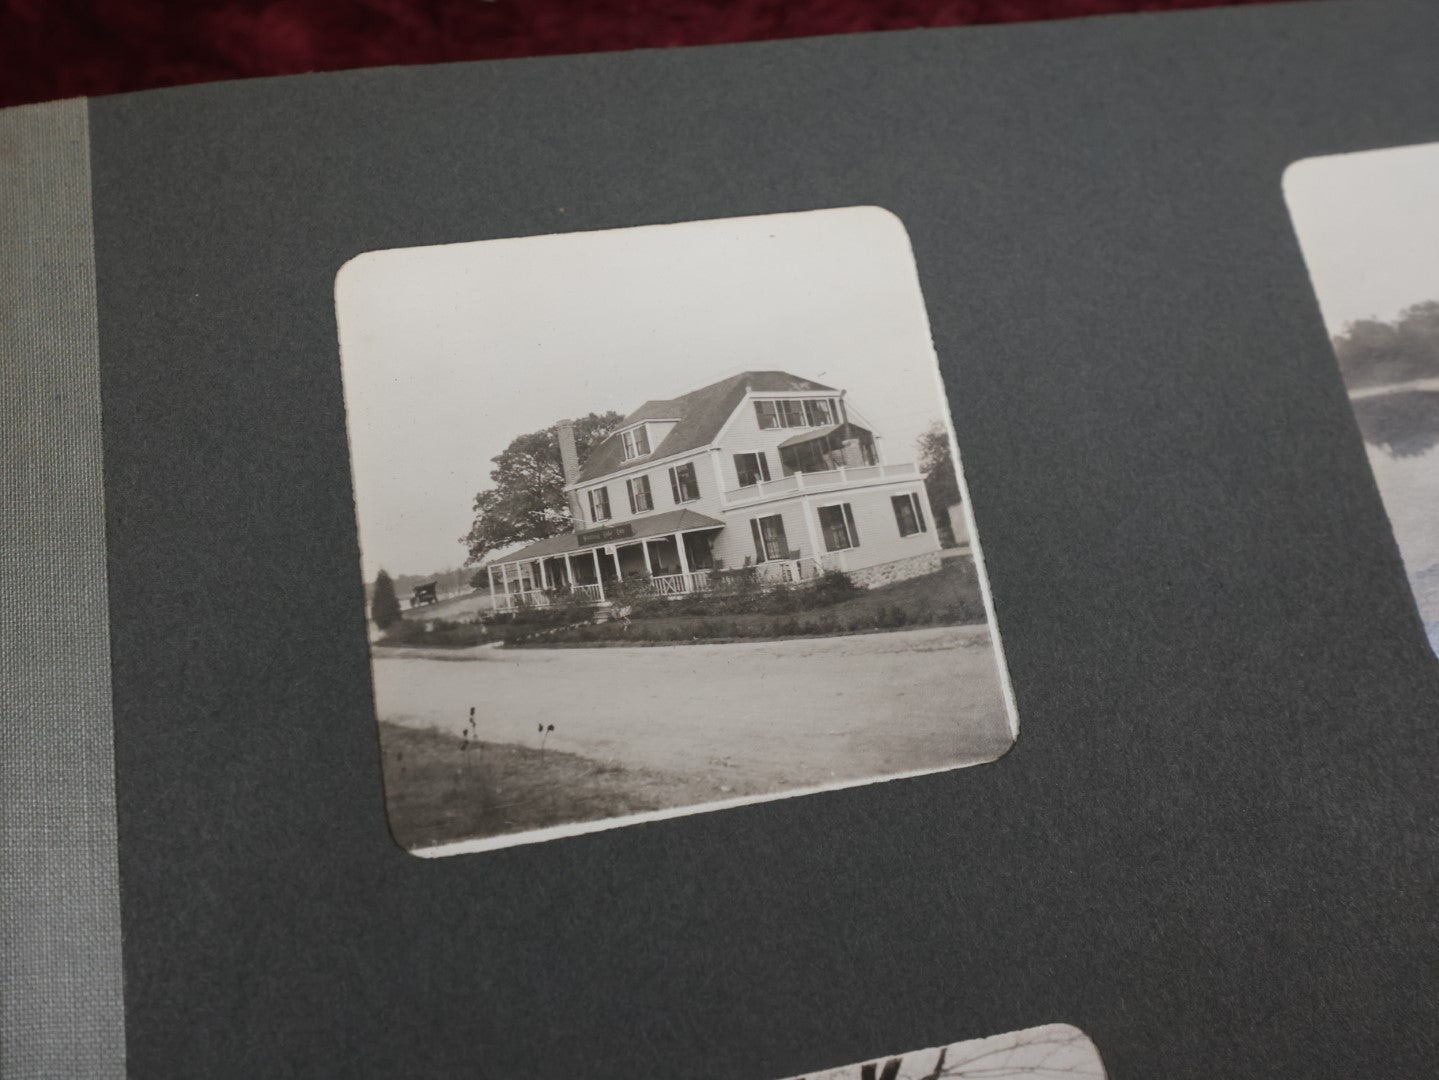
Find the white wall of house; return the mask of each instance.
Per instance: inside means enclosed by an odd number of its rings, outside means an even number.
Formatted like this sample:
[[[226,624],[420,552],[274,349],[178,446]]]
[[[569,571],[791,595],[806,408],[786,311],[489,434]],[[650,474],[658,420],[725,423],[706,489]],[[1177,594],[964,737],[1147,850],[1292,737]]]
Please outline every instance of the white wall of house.
[[[809,392],[792,394],[756,394],[748,396],[741,403],[721,433],[719,441],[722,451],[719,456],[724,489],[731,492],[740,486],[734,455],[761,452],[765,454],[770,477],[776,480],[784,475],[779,452],[779,445],[794,436],[813,429],[801,428],[760,428],[754,401],[811,398],[839,401],[840,393],[829,394]]]
[[[858,569],[939,550],[939,539],[929,513],[922,483],[878,485],[780,500],[754,506],[727,510],[722,514],[727,526],[716,541],[715,555],[728,568],[744,567],[747,557],[753,564],[756,552],[750,521],[778,514],[783,518],[787,547],[799,551],[802,558],[817,558],[841,568]],[[849,504],[859,546],[832,553],[827,551],[819,516],[820,506]],[[924,514],[925,530],[902,537],[891,497],[911,493],[917,495]]]
[[[580,505],[586,520],[580,525],[581,530],[594,526],[590,513],[589,492],[603,488],[608,489],[611,517],[601,524],[618,524],[636,517],[678,509],[688,509],[714,517],[720,513],[720,495],[717,490],[707,452],[696,451],[682,457],[653,464],[638,463],[632,468],[626,468],[602,481],[588,484],[579,489]],[[700,495],[698,500],[676,502],[673,496],[669,473],[670,468],[688,463],[694,464]],[[653,509],[636,513],[631,511],[626,482],[640,476],[648,477],[653,504]]]
[[[804,557],[813,557],[813,546],[808,537],[802,503],[793,499],[750,508],[732,510],[723,513],[722,518],[726,523],[725,529],[718,534],[714,548],[714,555],[727,570],[746,566],[746,558],[754,564],[756,551],[750,524],[751,519],[779,515],[783,517],[786,541],[790,549],[798,549]]]
[[[853,492],[852,497],[838,494],[812,497],[815,508],[826,503],[848,501],[851,505],[860,543],[858,547],[842,553],[840,559],[845,569],[858,569],[940,549],[940,541],[930,514],[922,482],[899,485],[885,485]],[[925,530],[908,536],[901,536],[892,500],[893,495],[916,494],[923,511]]]

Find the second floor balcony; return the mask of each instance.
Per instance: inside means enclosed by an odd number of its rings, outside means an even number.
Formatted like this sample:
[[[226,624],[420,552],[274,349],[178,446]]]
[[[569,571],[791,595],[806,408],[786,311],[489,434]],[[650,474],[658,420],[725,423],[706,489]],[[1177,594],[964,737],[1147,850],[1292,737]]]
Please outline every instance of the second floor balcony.
[[[918,479],[920,474],[917,464],[912,462],[903,463],[845,466],[817,471],[797,472],[771,480],[757,480],[752,484],[725,491],[726,505],[741,505],[773,498],[779,495],[831,491],[857,485],[890,480]]]

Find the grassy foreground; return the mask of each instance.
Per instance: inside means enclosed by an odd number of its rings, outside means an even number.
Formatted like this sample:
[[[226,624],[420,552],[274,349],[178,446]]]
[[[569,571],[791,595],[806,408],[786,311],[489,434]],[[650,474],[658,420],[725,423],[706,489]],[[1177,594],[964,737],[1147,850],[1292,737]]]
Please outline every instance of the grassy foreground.
[[[380,722],[385,790],[391,832],[403,848],[410,849],[726,799],[752,793],[701,778],[617,765],[574,754],[519,745],[475,742],[432,729],[418,729]]]

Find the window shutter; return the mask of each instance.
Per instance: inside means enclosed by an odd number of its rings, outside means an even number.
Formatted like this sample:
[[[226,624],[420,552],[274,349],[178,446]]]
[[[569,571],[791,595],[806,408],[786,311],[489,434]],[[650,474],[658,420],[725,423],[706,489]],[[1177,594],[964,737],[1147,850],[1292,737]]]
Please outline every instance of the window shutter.
[[[767,461],[767,455],[762,451],[755,454],[759,468],[759,472],[762,480],[769,481],[771,477]]]
[[[850,503],[845,503],[842,508],[845,522],[849,533],[849,538],[852,546],[858,547],[860,543],[851,508]]]
[[[922,532],[927,532],[927,527],[922,505],[922,499],[918,494],[914,494],[910,497],[914,500],[914,507],[919,529]]]
[[[677,504],[682,501],[681,499],[677,467],[671,467],[669,470],[669,477],[671,485],[673,501]]]
[[[756,554],[756,562],[761,563],[765,561],[764,548],[763,540],[761,534],[759,524],[757,518],[750,521]]]

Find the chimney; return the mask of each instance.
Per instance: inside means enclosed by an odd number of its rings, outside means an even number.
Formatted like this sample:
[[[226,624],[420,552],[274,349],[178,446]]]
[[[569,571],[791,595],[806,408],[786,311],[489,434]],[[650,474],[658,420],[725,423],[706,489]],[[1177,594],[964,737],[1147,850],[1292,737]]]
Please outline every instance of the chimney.
[[[573,484],[579,477],[580,467],[573,421],[567,419],[559,422],[556,426],[561,462],[562,471],[566,485]],[[572,519],[577,527],[584,522],[577,492],[566,491],[566,500]]]

